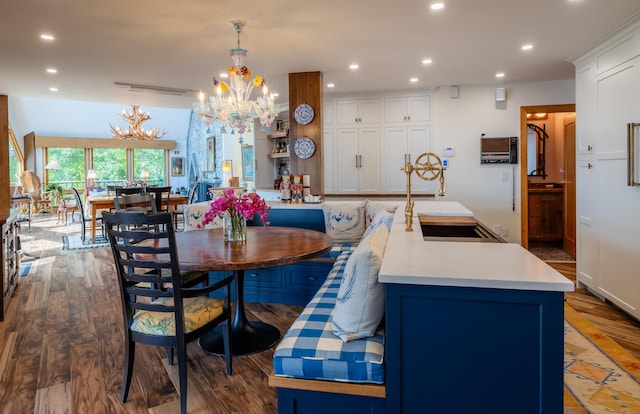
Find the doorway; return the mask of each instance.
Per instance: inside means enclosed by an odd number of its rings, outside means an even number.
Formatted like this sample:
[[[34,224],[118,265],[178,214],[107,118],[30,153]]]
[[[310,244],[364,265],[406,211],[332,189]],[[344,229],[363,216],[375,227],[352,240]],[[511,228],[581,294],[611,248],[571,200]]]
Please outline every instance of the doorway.
[[[575,179],[575,148],[575,119],[575,104],[558,105],[521,106],[521,148],[520,152],[521,172],[521,246],[530,249],[530,234],[538,231],[537,211],[530,210],[530,200],[537,209],[536,198],[530,199],[530,181],[537,181],[532,187],[540,186],[541,191],[533,190],[531,194],[544,194],[546,189],[550,193],[561,193],[561,221],[551,225],[551,229],[561,231],[562,235],[558,241],[558,247],[566,252],[575,259]],[[562,164],[564,171],[564,178],[561,186],[551,189],[551,182],[547,183],[538,177],[531,178],[527,161],[529,157],[529,145],[527,141],[530,119],[537,114],[557,114],[560,113],[573,113],[568,117],[570,121],[564,123],[561,129],[566,136],[563,143],[564,153]],[[556,212],[556,208],[551,206],[549,194],[543,198],[542,209],[547,208],[546,212]],[[535,223],[530,223],[530,213],[534,213]],[[543,216],[542,221],[548,224],[547,218]]]

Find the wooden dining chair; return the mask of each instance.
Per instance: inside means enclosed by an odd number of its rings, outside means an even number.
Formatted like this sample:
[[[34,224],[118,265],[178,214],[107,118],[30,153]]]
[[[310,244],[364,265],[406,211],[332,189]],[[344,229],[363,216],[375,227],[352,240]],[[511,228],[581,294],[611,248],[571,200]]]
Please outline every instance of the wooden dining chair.
[[[74,216],[75,212],[78,211],[78,206],[76,201],[72,201],[65,199],[61,192],[57,190],[54,190],[54,198],[57,205],[57,220],[56,224],[62,222],[66,226],[68,222],[68,214],[71,213],[72,221],[75,221]]]
[[[104,236],[104,230],[102,227],[102,218],[98,217],[94,218],[87,214],[85,210],[83,205],[82,200],[76,188],[72,188],[75,201],[77,208],[78,208],[82,231],[81,239],[84,245],[88,243],[86,236],[87,227],[91,225],[92,220],[96,220],[96,224],[100,224]],[[92,241],[95,242],[95,240]]]
[[[187,399],[187,366],[186,345],[217,326],[222,325],[226,372],[228,376],[232,374],[230,319],[230,287],[233,277],[228,277],[213,284],[195,287],[185,286],[181,274],[171,213],[162,213],[149,215],[139,212],[104,212],[103,216],[117,272],[124,322],[125,352],[124,376],[120,402],[126,402],[132,378],[136,342],[175,349],[178,359],[180,413],[186,413]],[[209,298],[210,292],[224,289],[224,300]],[[165,229],[157,232],[137,230],[142,227]],[[173,352],[168,352],[169,363],[173,364]]]
[[[151,194],[130,194],[116,197],[114,200],[114,204],[116,211],[123,211],[121,210],[141,212],[147,214],[156,214],[158,211],[156,206],[155,196]]]
[[[147,187],[146,192],[155,196],[156,202],[156,208],[158,212],[165,211],[169,211],[170,207],[170,198],[172,186],[165,186],[163,187]]]

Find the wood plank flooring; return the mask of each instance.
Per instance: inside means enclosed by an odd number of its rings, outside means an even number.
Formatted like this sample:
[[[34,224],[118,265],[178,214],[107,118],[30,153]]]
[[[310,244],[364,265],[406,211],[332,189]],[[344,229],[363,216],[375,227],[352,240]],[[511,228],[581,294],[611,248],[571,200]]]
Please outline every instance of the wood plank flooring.
[[[80,232],[79,224],[55,225],[55,217],[36,219],[29,234],[25,226],[21,233],[24,251],[40,254],[39,258],[27,277],[22,278],[10,303],[5,321],[0,323],[0,414],[43,413],[179,413],[178,395],[174,385],[177,381],[177,366],[167,366],[165,349],[138,344],[131,389],[127,403],[119,403],[122,378],[123,352],[123,337],[119,298],[114,287],[115,275],[110,250],[106,248],[62,251],[61,234]],[[223,358],[206,354],[194,343],[190,343],[188,351],[189,360],[188,413],[277,413],[276,392],[267,385],[267,378],[272,369],[272,350],[248,356],[234,357],[233,376],[226,377]],[[640,359],[640,325],[620,311],[582,289],[568,295],[568,303],[633,354]],[[302,308],[297,306],[247,303],[247,312],[250,319],[261,320],[277,326],[281,332],[285,332]],[[552,265],[570,278],[575,279],[575,264],[560,263]]]

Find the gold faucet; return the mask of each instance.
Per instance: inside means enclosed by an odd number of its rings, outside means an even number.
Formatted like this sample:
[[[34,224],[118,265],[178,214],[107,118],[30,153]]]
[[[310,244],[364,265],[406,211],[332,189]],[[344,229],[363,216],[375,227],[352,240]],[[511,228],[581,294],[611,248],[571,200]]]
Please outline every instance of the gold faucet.
[[[427,181],[431,181],[439,178],[440,183],[439,196],[444,196],[446,191],[446,187],[444,175],[444,167],[440,158],[435,153],[428,152],[420,154],[417,159],[414,166],[410,160],[410,154],[405,154],[405,165],[401,169],[407,176],[406,192],[407,194],[407,202],[405,208],[405,231],[409,232],[413,231],[412,224],[414,201],[411,200],[411,174],[415,171],[418,177]]]

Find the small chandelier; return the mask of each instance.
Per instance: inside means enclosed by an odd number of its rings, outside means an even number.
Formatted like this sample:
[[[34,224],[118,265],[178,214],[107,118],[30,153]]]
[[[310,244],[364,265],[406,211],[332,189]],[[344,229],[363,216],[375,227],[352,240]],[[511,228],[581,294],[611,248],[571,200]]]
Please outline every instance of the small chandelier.
[[[110,126],[114,138],[117,139],[140,140],[153,140],[162,138],[166,133],[166,131],[161,132],[158,130],[145,130],[142,126],[143,123],[151,119],[149,112],[141,112],[138,105],[132,105],[132,110],[130,113],[123,110],[121,115],[131,126],[124,128]]]
[[[215,90],[215,95],[210,97],[207,103],[204,93],[200,92],[199,101],[193,104],[194,112],[200,116],[206,124],[210,124],[213,119],[218,120],[221,125],[221,133],[239,134],[239,142],[243,143],[242,133],[251,132],[251,127],[255,118],[259,119],[263,131],[269,133],[271,125],[279,111],[276,108],[273,95],[269,93],[263,78],[257,75],[250,81],[251,73],[243,63],[248,51],[240,47],[240,35],[245,23],[238,21],[232,21],[233,26],[237,34],[237,48],[229,50],[234,64],[228,71],[229,79],[228,84],[213,78],[213,83]],[[254,87],[262,86],[262,96],[258,96],[254,102],[249,99]],[[213,116],[209,115],[212,110]]]

